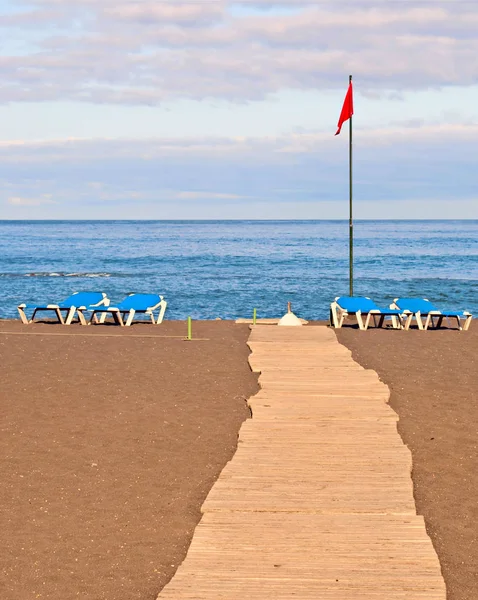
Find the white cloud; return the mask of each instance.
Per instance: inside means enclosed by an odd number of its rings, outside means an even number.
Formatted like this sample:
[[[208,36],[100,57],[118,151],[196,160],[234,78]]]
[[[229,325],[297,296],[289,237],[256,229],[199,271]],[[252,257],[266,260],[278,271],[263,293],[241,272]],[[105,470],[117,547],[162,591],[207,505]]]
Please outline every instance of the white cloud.
[[[347,3],[347,10],[340,2],[252,2],[249,6],[289,5],[297,9],[291,14],[277,14],[272,10],[245,16],[229,10],[238,3],[225,1],[191,2],[170,1],[156,2],[107,1],[101,3],[84,0],[74,3],[62,1],[38,2],[36,10],[4,16],[5,26],[30,27],[41,20],[44,27],[36,30],[36,41],[29,51],[0,57],[0,73],[3,83],[0,93],[0,102],[69,100],[137,105],[152,105],[176,98],[224,98],[236,101],[258,100],[281,89],[325,89],[341,86],[348,72],[354,73],[360,86],[369,93],[386,89],[388,93],[410,89],[426,89],[432,86],[472,85],[478,79],[478,6],[472,3],[407,3],[398,5],[385,1]],[[5,29],[5,42],[18,40],[18,32]]]
[[[186,191],[182,191],[170,195],[174,197],[179,200],[239,200],[247,197],[235,194],[227,193],[208,192]]]
[[[197,26],[198,24],[209,23],[214,23],[222,19],[225,9],[224,2],[214,1],[196,3],[166,2],[129,2],[117,3],[104,9],[100,14],[104,17],[113,19],[126,20],[130,25],[132,21],[142,24],[165,23],[180,25],[184,24]]]
[[[202,158],[209,160],[233,159],[265,163],[280,163],[290,160],[286,155],[305,155],[320,153],[331,158],[341,154],[347,142],[346,130],[340,137],[334,137],[335,127],[331,127],[330,132],[306,132],[264,137],[213,137],[126,139],[89,139],[73,138],[42,141],[30,141],[18,140],[0,141],[0,159],[2,164],[35,163],[81,164],[85,161],[133,160],[137,163],[161,160],[175,161]],[[422,151],[426,148],[444,148],[463,147],[474,144],[478,136],[478,124],[458,123],[421,125],[420,121],[406,121],[377,129],[355,129],[354,145],[367,151],[373,151],[384,147],[403,148],[412,154],[417,150]],[[88,184],[89,188],[100,187],[101,182],[91,180]],[[182,193],[190,193],[181,189]]]
[[[130,139],[86,139],[27,142],[14,140],[0,144],[0,198],[13,211],[35,206],[45,216],[63,215],[79,218],[108,216],[107,211],[128,207],[133,216],[139,213],[168,219],[168,214],[188,217],[187,208],[230,207],[230,217],[250,214],[251,206],[264,205],[264,214],[286,216],[280,207],[298,203],[305,207],[317,203],[343,203],[348,197],[347,134],[335,138],[333,129],[330,133],[307,132],[261,138],[248,137],[236,138],[227,137]],[[478,187],[478,159],[475,152],[478,125],[455,124],[418,126],[408,122],[381,129],[355,129],[354,185],[357,202],[373,204],[379,201],[412,203],[423,199],[427,207],[436,201],[469,207]],[[461,214],[457,209],[456,218],[469,218],[473,213]]]
[[[28,197],[12,196],[7,199],[8,204],[18,207],[30,207],[54,204],[56,203],[52,199],[51,194],[43,194],[39,197],[34,198],[32,197]]]

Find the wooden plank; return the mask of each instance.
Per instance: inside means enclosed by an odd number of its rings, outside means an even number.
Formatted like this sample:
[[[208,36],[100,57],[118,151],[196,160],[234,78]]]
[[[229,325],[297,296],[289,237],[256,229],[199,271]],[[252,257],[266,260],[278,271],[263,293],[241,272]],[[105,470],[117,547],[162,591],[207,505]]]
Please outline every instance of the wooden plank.
[[[236,454],[223,471],[203,505],[203,517],[196,530],[187,557],[172,580],[158,596],[158,600],[262,600],[268,597],[277,600],[406,600],[445,600],[446,594],[439,563],[421,517],[416,514],[411,477],[411,456],[397,432],[397,416],[388,404],[389,391],[374,372],[365,370],[354,362],[349,351],[338,344],[334,332],[324,327],[285,328],[255,325],[249,338],[251,368],[260,374],[261,391],[249,401],[253,417],[241,427]]]

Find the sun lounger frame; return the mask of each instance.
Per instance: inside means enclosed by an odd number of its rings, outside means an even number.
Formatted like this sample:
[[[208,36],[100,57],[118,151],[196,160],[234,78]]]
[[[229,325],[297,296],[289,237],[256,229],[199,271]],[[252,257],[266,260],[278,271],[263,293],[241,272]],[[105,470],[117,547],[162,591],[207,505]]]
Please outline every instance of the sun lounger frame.
[[[338,304],[339,296],[331,303],[330,310],[330,321],[334,328],[341,328],[346,318],[355,317],[360,330],[367,330],[372,319],[377,328],[377,316],[378,318],[378,327],[383,327],[384,322],[386,317],[391,317],[393,329],[407,329],[407,324],[409,317],[407,317],[407,322],[404,323],[402,315],[391,314],[386,311],[384,312],[379,309],[373,309],[365,313],[360,310],[354,312],[350,312]],[[365,297],[368,301],[371,298]],[[393,308],[392,310],[401,310]]]
[[[32,316],[29,320],[24,310],[29,306],[25,303],[22,303],[17,307],[21,321],[26,325],[33,323],[37,312],[50,311],[54,312],[59,323],[63,325],[70,325],[75,317],[75,314],[78,310],[78,317],[81,323],[83,316],[80,316],[80,310],[86,310],[87,306],[77,306],[73,305],[69,306],[63,306],[56,304],[50,304],[43,306],[34,307]],[[101,292],[103,297],[101,301],[91,306],[95,307],[108,306],[110,301],[105,293]],[[82,292],[74,292],[68,299],[76,295]],[[66,313],[65,318],[62,313],[62,312]]]
[[[404,309],[404,314],[408,315],[406,322],[405,329],[408,330],[411,324],[413,319],[415,319],[418,329],[423,331],[428,330],[430,326],[435,329],[439,329],[442,325],[444,319],[447,319],[448,323],[450,323],[449,319],[456,319],[458,329],[465,331],[469,329],[473,316],[469,311],[464,311],[460,314],[457,310],[457,314],[447,314],[448,310],[443,312],[436,309],[425,312],[419,311],[414,312],[406,309]],[[401,298],[395,298],[393,302],[390,306],[391,309],[400,309],[397,303]],[[427,298],[419,299],[430,302]],[[464,321],[463,327],[461,324],[462,317]],[[437,319],[436,325],[433,319]]]
[[[94,322],[104,323],[109,314],[113,319],[117,325],[128,327],[133,323],[136,315],[145,314],[150,317],[152,324],[162,324],[167,306],[167,302],[163,296],[159,295],[160,301],[155,305],[140,310],[132,308],[124,310],[116,306],[101,307],[97,309],[91,307],[78,309],[78,314],[80,321],[83,325],[88,325]],[[85,311],[92,312],[91,317],[87,323],[84,314]],[[98,322],[98,314],[100,314],[100,318]],[[157,316],[154,315],[157,310]],[[131,296],[136,294],[128,294]]]

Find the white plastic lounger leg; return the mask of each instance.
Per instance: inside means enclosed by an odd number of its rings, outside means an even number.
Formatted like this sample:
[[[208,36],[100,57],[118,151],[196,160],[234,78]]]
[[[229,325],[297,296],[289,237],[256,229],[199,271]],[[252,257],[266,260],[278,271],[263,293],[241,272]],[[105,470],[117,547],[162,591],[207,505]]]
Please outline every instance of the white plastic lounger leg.
[[[385,316],[381,314],[381,313],[374,310],[371,310],[366,316],[364,329],[366,330],[368,329],[370,325],[370,321],[373,320],[373,323],[375,328],[379,328],[383,327]],[[378,319],[378,326],[377,323],[377,317]]]
[[[160,304],[160,309],[157,320],[156,319],[156,324],[161,324],[164,318],[165,313],[167,306],[167,302],[164,300],[162,300]],[[154,324],[154,319],[153,322]]]
[[[94,323],[97,324],[98,322],[98,318],[95,310],[93,310],[91,314],[91,316],[88,322],[88,325],[90,325]]]
[[[134,319],[135,314],[135,310],[133,309],[132,308],[129,312],[128,316],[124,325],[125,326],[130,327]]]
[[[20,317],[21,320],[24,325],[28,325],[30,323],[25,313],[24,308],[25,307],[20,306],[18,307],[17,307]]]
[[[376,325],[375,320],[375,314],[374,316],[371,312],[369,313],[368,313],[366,318],[365,319],[364,330],[367,330],[370,324],[370,320],[372,319],[373,316],[374,324],[375,325]],[[360,324],[357,316],[357,321],[359,324],[359,328],[360,326]]]
[[[440,312],[431,311],[428,315],[425,324],[425,330],[426,330],[431,326],[436,329],[441,327],[442,323],[444,317],[443,316],[442,317]],[[437,317],[438,321],[436,325],[434,319]]]
[[[54,310],[57,316],[59,322],[63,325],[65,324],[63,317],[59,308],[55,309]]]
[[[406,316],[404,327],[404,328],[407,332],[409,330],[414,316],[413,313],[404,313]]]
[[[342,319],[342,323],[339,323],[338,310],[338,306],[336,302],[332,302],[330,306],[330,309],[332,324],[334,328],[340,328],[342,325],[343,321]]]
[[[135,314],[135,310],[133,309],[132,308],[129,312],[127,319],[124,325],[128,327],[131,326],[132,323],[134,319]]]
[[[347,312],[339,307],[337,304],[333,310],[331,307],[331,314],[333,326],[335,328],[342,328],[343,324],[344,324],[345,318],[349,316]]]
[[[421,314],[422,313],[419,312],[415,313],[415,317],[417,324],[419,330],[424,330],[424,326],[422,321]]]
[[[366,327],[363,320],[361,311],[357,311],[355,314],[358,325],[360,330],[365,330],[366,328]],[[367,320],[370,316],[370,312],[367,318]]]
[[[69,310],[67,314],[67,316],[65,322],[66,325],[70,325],[72,322],[75,315],[76,310],[77,311],[76,307],[72,306]]]
[[[463,330],[466,331],[468,330],[472,320],[472,316],[471,314],[465,313],[466,317],[465,322],[463,326]]]
[[[93,323],[96,325],[104,323],[109,313],[105,312],[101,312],[99,317],[97,310],[93,310],[91,317],[88,324],[90,325]]]
[[[78,308],[77,311],[79,321],[82,326],[87,326],[88,324],[83,313],[83,309],[82,308]]]
[[[121,313],[118,311],[114,311],[111,313],[116,324],[122,326],[123,328],[124,324],[123,317]]]
[[[404,325],[403,323],[402,316],[401,315],[395,316],[396,315],[391,315],[391,321],[393,330],[394,329],[404,329]]]
[[[400,313],[396,316],[392,315],[391,318],[393,327],[397,329],[409,329],[413,315],[407,311]],[[396,300],[388,306],[393,310],[400,310],[399,306],[397,305]],[[410,314],[410,319],[408,319],[404,322],[403,316]],[[408,322],[408,327],[406,326]]]
[[[394,317],[392,314],[391,319],[392,329],[403,329],[403,322],[401,318],[401,316],[397,317]]]

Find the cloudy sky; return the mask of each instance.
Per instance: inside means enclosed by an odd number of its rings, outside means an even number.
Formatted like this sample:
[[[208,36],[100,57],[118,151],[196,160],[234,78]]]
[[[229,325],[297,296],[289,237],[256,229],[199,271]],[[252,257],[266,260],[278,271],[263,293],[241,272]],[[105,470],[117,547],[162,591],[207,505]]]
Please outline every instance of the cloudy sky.
[[[190,0],[0,0],[0,218],[346,218],[348,209],[348,128],[334,136],[350,73],[354,76],[355,94],[354,141],[356,218],[478,218],[478,2],[474,0]]]

